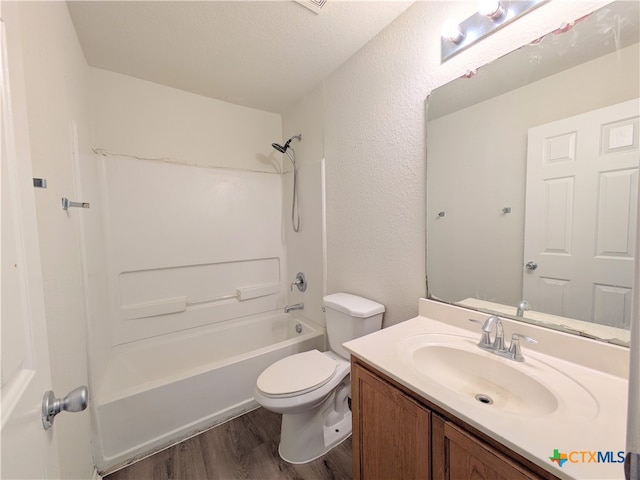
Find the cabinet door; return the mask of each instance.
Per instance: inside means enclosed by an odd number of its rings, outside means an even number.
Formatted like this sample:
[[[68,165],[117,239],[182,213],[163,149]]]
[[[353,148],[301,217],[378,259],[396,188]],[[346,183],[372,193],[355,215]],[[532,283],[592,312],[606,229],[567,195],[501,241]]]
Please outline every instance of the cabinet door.
[[[536,480],[540,478],[509,459],[493,448],[475,437],[433,414],[433,480],[458,480],[462,479],[485,480]]]
[[[395,387],[367,371],[357,364],[352,364],[353,458],[354,479],[404,479],[430,479],[430,411],[419,404]]]

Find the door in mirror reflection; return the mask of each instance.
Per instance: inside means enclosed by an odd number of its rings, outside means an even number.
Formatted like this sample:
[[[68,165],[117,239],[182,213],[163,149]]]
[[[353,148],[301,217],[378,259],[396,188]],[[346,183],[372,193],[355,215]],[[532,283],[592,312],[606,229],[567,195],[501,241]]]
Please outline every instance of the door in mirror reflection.
[[[526,179],[525,262],[534,262],[538,268],[523,268],[523,296],[534,310],[620,328],[629,328],[634,257],[634,235],[637,217],[638,168],[640,163],[640,151],[638,147],[638,98],[529,129]]]

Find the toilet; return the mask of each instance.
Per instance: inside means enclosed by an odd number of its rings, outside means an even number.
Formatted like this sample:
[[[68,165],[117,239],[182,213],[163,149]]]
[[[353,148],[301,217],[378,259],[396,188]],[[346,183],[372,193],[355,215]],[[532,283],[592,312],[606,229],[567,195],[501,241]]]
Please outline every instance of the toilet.
[[[352,427],[349,399],[350,395],[350,367],[349,354],[341,344],[381,329],[384,308],[382,304],[349,293],[337,293],[323,297],[329,351],[323,352],[313,350],[292,355],[276,362],[265,370],[257,380],[254,392],[254,400],[264,408],[282,414],[281,436],[279,452],[282,459],[293,464],[307,463],[323,455],[351,435]]]

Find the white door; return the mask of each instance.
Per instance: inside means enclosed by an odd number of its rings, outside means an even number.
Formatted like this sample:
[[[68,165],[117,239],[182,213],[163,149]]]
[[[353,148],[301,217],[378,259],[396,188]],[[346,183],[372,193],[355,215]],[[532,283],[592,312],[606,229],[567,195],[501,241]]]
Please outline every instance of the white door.
[[[640,161],[639,138],[639,100],[635,99],[530,129],[528,139],[523,295],[534,310],[622,328],[629,328],[634,260],[635,231],[637,218],[638,172]]]
[[[50,368],[35,211],[35,202],[27,133],[21,59],[16,21],[15,5],[0,3],[2,68],[0,73],[1,113],[1,248],[0,252],[1,278],[1,472],[1,478],[60,478],[54,429],[44,430],[41,413],[43,393],[51,388]]]

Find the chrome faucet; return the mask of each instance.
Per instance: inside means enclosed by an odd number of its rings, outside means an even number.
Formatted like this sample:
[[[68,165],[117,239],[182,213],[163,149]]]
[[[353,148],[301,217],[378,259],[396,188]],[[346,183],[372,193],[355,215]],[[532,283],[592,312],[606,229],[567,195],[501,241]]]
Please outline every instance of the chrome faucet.
[[[504,350],[504,329],[500,318],[496,316],[490,316],[484,323],[481,328],[482,332],[482,337],[478,346],[483,349],[491,351]],[[495,340],[491,341],[491,333],[495,326],[496,332]]]
[[[518,304],[517,309],[516,316],[521,317],[525,316],[524,315],[524,311],[526,310],[530,310],[530,306],[528,302],[525,300],[523,300]]]
[[[522,339],[532,343],[537,343],[537,340],[522,334],[514,333],[511,338],[511,342],[508,350],[505,346],[504,339],[504,330],[502,322],[500,318],[496,316],[490,316],[482,325],[481,329],[482,333],[482,337],[478,345],[479,348],[509,359],[520,362],[524,361],[524,357],[521,350],[520,341]],[[491,333],[495,327],[496,333],[493,342],[491,339]],[[481,323],[477,320],[469,319],[476,323]]]
[[[302,310],[304,307],[304,305],[302,301],[301,303],[290,305],[285,306],[284,311],[284,313],[288,313],[293,310]]]

